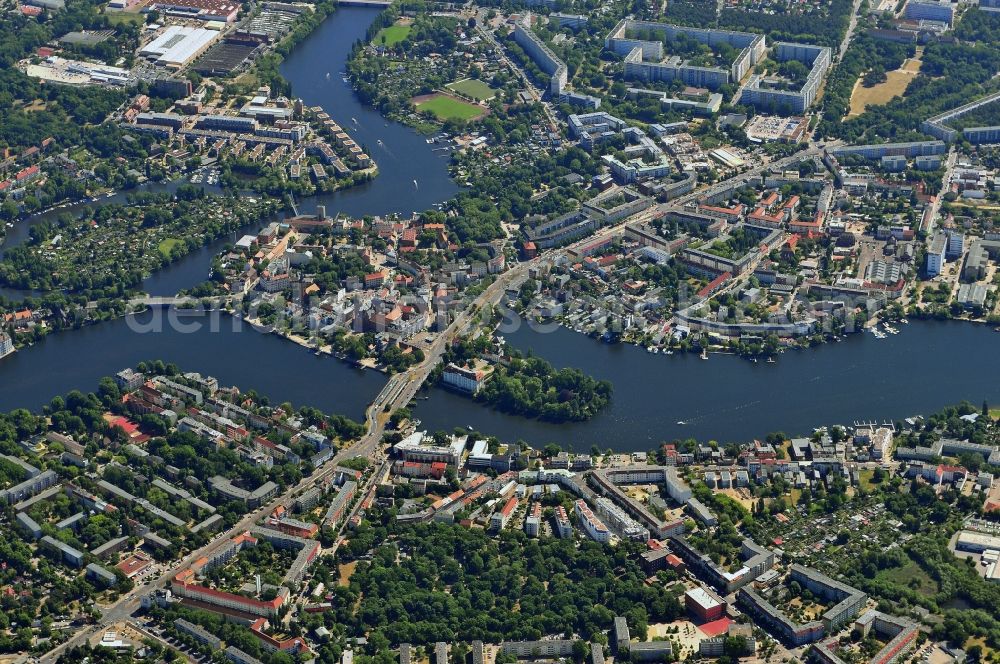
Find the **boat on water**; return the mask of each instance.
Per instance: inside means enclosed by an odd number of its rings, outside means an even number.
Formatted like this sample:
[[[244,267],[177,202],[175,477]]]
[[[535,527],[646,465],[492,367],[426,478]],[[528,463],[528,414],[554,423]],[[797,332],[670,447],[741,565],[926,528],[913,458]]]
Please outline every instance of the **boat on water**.
[[[774,363],[776,362],[774,358],[773,357],[769,357],[767,360],[767,363]]]
[[[326,80],[330,80],[331,76],[330,72],[327,72],[325,75]]]
[[[686,425],[686,422],[682,420],[680,420],[676,422],[676,425],[682,426]]]
[[[418,182],[415,178],[413,181],[413,183],[415,188],[418,189],[419,187]]]

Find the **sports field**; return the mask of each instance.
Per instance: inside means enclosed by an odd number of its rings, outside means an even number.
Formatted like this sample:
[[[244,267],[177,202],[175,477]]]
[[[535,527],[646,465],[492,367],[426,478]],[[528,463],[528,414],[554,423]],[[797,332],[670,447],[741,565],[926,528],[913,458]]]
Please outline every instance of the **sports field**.
[[[481,117],[485,112],[484,108],[447,95],[439,93],[417,97],[411,100],[419,111],[429,111],[439,120],[444,121],[453,119],[462,120],[471,120]]]
[[[497,91],[485,83],[479,80],[470,78],[455,82],[447,85],[446,87],[462,95],[478,101],[485,101],[491,99],[496,95]]]

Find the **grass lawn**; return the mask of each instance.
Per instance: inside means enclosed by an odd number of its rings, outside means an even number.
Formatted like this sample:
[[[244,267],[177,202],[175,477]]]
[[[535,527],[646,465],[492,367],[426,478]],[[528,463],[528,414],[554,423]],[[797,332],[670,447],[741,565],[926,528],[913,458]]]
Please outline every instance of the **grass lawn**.
[[[994,651],[986,644],[985,639],[978,637],[977,638],[969,637],[963,646],[964,649],[967,650],[976,644],[982,648],[982,656],[981,661],[988,661]]]
[[[908,85],[919,72],[921,62],[919,56],[915,58],[906,60],[900,68],[886,73],[886,81],[870,87],[864,87],[860,78],[856,83],[850,99],[850,111],[847,117],[851,117],[862,114],[868,106],[886,104],[894,98],[903,95]]]
[[[338,586],[347,587],[350,583],[350,579],[354,572],[357,565],[357,561],[354,561],[340,565],[339,571]]]
[[[372,42],[377,45],[383,45],[390,47],[402,42],[409,34],[411,30],[411,26],[407,25],[392,25],[379,31]]]
[[[109,11],[105,13],[110,25],[115,26],[130,23],[140,25],[145,24],[145,17],[143,14],[139,13],[116,11]]]
[[[416,108],[421,111],[430,111],[438,120],[445,121],[450,119],[469,120],[483,116],[484,110],[480,107],[453,97],[438,95],[416,103]]]
[[[169,257],[173,248],[180,244],[181,240],[174,238],[167,238],[159,242],[158,249],[164,257]]]
[[[874,487],[879,486],[872,482],[874,474],[874,469],[866,469],[859,472],[859,485],[866,491],[872,491]]]
[[[466,79],[446,85],[446,87],[452,90],[477,101],[483,101],[491,99],[496,95],[497,91],[482,81],[474,79]]]
[[[419,133],[425,135],[430,136],[438,132],[441,126],[431,122],[418,122],[414,125],[414,129]]]
[[[784,459],[791,459],[791,451],[792,445],[791,440],[784,440],[778,448],[784,452]]]
[[[938,590],[938,585],[917,563],[911,560],[901,567],[878,571],[877,576],[901,586],[913,588],[923,594],[935,594]]]

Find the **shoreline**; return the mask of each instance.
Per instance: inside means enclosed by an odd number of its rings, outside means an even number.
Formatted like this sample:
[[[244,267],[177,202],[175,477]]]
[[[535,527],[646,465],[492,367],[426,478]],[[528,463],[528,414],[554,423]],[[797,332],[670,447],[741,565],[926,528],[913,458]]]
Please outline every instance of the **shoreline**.
[[[889,326],[897,331],[888,333],[894,335],[901,331],[898,326],[908,324],[913,321],[950,321],[973,325],[992,326],[996,332],[1000,332],[1000,325],[985,319],[977,319],[950,315],[942,317],[926,314],[920,310],[914,310],[902,318],[881,318],[876,316],[868,320],[861,328],[849,333],[818,332],[798,337],[780,338],[777,352],[743,353],[721,344],[713,343],[703,346],[698,343],[693,343],[686,349],[677,344],[663,343],[646,345],[635,340],[619,339],[610,342],[607,338],[608,330],[601,333],[597,330],[591,332],[575,328],[563,320],[531,318],[523,312],[518,312],[523,320],[549,325],[554,323],[570,332],[590,338],[596,342],[614,345],[627,345],[653,354],[674,355],[707,353],[714,355],[733,355],[752,361],[756,361],[761,358],[766,358],[770,361],[789,350],[805,350],[831,343],[838,343],[854,335],[863,335],[879,328]],[[888,334],[878,329],[879,335],[878,339],[883,340]],[[694,337],[697,333],[692,332],[686,339]],[[821,335],[823,339],[814,339],[814,335]],[[739,343],[739,339],[731,339],[735,342]]]

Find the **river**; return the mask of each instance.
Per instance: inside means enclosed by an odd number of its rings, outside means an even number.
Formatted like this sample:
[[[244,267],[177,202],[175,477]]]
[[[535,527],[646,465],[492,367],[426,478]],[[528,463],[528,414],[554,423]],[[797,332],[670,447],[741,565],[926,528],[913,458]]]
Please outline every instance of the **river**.
[[[522,439],[539,446],[552,441],[568,449],[587,452],[594,445],[625,451],[648,450],[661,441],[692,437],[699,440],[742,441],[780,430],[792,435],[808,434],[814,427],[865,420],[896,420],[918,414],[928,414],[965,399],[975,404],[1000,402],[996,347],[1000,336],[987,326],[958,322],[915,321],[901,327],[901,333],[881,341],[868,334],[851,336],[841,342],[782,354],[774,364],[715,354],[703,361],[696,355],[653,355],[630,345],[608,345],[561,327],[546,335],[524,327],[506,337],[509,345],[547,359],[558,367],[573,366],[614,385],[612,405],[590,421],[557,425],[502,414],[442,388],[430,390],[430,399],[418,401],[414,414],[429,431],[469,426],[505,440]]]
[[[277,402],[289,401],[296,406],[311,405],[328,412],[342,414],[362,422],[365,408],[386,382],[379,372],[357,369],[328,356],[318,357],[300,346],[274,335],[261,333],[225,314],[170,313],[159,309],[136,316],[50,335],[36,346],[23,349],[0,361],[0,412],[22,407],[37,409],[54,397],[75,389],[93,392],[101,378],[143,361],[160,359],[177,364],[181,369],[216,376],[223,385],[234,385],[243,390],[253,389]],[[175,316],[177,325],[164,325],[163,331],[142,333],[156,316]]]
[[[816,426],[865,419],[894,419],[932,411],[959,400],[1000,402],[995,346],[999,337],[987,327],[960,323],[915,322],[881,342],[865,334],[812,350],[786,352],[775,364],[753,363],[735,357],[715,355],[705,362],[694,356],[654,356],[632,346],[608,346],[562,328],[544,336],[524,328],[507,336],[513,346],[531,350],[560,366],[575,366],[615,384],[612,406],[590,422],[556,425],[502,415],[461,396],[435,389],[417,405],[416,414],[430,430],[470,425],[506,440],[523,439],[537,445],[553,442],[584,452],[592,445],[644,451],[659,441],[681,437],[740,441],[775,430],[804,434]],[[234,333],[231,319],[223,317],[218,333],[206,325],[189,334],[167,326],[159,333],[136,334],[126,319],[57,334],[0,361],[0,410],[41,407],[53,396],[75,389],[94,390],[100,378],[145,359],[160,359],[177,363],[182,369],[212,374],[225,384],[254,389],[277,400],[309,405],[361,419],[365,407],[386,382],[381,374],[359,371],[331,358],[321,358],[285,340],[248,329]],[[341,76],[351,44],[362,37],[378,10],[343,6],[295,50],[281,67],[294,92],[310,105],[319,104],[365,144],[380,166],[379,177],[366,185],[301,202],[302,212],[326,204],[328,213],[345,212],[354,216],[423,210],[459,191],[447,174],[447,154],[433,151],[423,137],[361,106]],[[199,250],[149,278],[143,287],[153,295],[171,294],[205,280],[212,256],[239,233]],[[31,225],[60,212],[54,211],[13,228],[8,247],[24,240]],[[138,316],[141,323],[155,314]],[[84,204],[66,209],[79,212]]]
[[[339,211],[358,217],[368,214],[376,215],[394,212],[406,213],[423,211],[452,197],[460,188],[446,175],[451,153],[436,150],[422,136],[405,126],[385,119],[376,110],[362,105],[343,78],[350,51],[354,43],[362,38],[380,10],[361,7],[339,6],[336,13],[305,39],[282,63],[281,72],[291,84],[294,95],[302,98],[307,106],[320,105],[371,155],[378,165],[378,176],[368,183],[303,201],[299,212],[314,210],[316,205],[326,205],[328,214]]]

